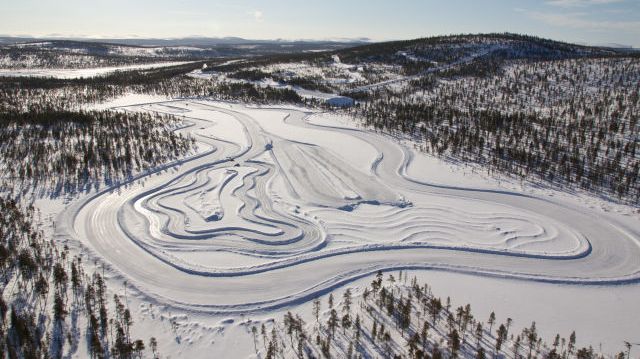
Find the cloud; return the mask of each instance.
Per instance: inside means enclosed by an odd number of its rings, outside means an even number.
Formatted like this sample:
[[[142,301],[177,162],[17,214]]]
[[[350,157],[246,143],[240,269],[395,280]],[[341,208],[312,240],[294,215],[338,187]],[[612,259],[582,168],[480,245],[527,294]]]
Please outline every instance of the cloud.
[[[252,12],[252,16],[258,21],[262,21],[263,19],[263,15],[262,11],[258,10],[256,10]]]
[[[601,5],[624,2],[626,0],[547,0],[545,3],[549,5],[568,8],[571,7],[583,7],[595,5]]]
[[[528,16],[533,19],[541,21],[549,25],[579,29],[602,31],[640,31],[640,21],[616,21],[594,20],[586,18],[587,13],[581,12],[568,13],[562,14],[531,11],[527,11]]]

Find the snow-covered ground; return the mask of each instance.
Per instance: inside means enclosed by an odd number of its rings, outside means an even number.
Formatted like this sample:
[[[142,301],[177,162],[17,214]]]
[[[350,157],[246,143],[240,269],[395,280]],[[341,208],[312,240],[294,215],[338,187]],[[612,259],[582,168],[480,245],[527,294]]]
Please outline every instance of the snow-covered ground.
[[[281,90],[286,89],[294,91],[301,97],[307,99],[313,99],[338,107],[353,105],[354,100],[348,97],[337,94],[306,89],[299,86],[294,86],[281,83],[269,78],[258,81],[254,81],[230,78],[221,73],[213,72],[204,72],[201,70],[194,70],[187,75],[191,77],[201,79],[210,79],[222,82],[249,83],[262,88],[270,87]]]
[[[178,62],[165,62],[146,64],[111,67],[104,67],[73,69],[41,68],[15,69],[0,69],[0,76],[9,77],[50,77],[64,79],[83,78],[94,77],[104,75],[118,71],[140,70],[175,66],[189,63],[189,61],[180,61]]]
[[[195,136],[204,150],[168,169],[140,176],[116,189],[107,189],[70,204],[56,219],[56,239],[89,257],[85,262],[105,264],[112,281],[126,281],[132,308],[137,308],[136,331],[159,339],[161,353],[175,357],[245,357],[254,353],[248,320],[265,321],[289,309],[308,313],[311,299],[341,287],[366,285],[377,270],[409,269],[432,284],[437,295],[451,296],[455,303],[470,302],[479,314],[493,310],[501,317],[512,317],[517,325],[528,326],[535,319],[547,341],[556,333],[576,329],[579,345],[603,345],[603,351],[615,351],[640,328],[635,300],[640,292],[640,225],[637,210],[622,206],[610,213],[569,195],[530,188],[515,191],[513,182],[499,183],[470,170],[424,156],[409,144],[356,127],[332,115],[294,108],[261,107],[203,100],[176,100],[132,105],[125,100],[113,103],[123,110],[170,112],[195,124],[182,130]]]

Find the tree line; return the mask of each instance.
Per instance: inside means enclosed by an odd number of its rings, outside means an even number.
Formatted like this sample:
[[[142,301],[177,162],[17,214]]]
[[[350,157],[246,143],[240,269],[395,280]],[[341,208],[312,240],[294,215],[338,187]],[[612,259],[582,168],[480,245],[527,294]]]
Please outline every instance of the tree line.
[[[253,326],[251,332],[256,355],[269,359],[282,358],[365,358],[373,357],[422,359],[465,358],[487,359],[492,357],[565,359],[571,358],[588,359],[606,357],[590,346],[578,348],[575,330],[564,338],[557,334],[551,343],[544,342],[534,321],[517,333],[514,329],[514,320],[508,318],[502,323],[497,322],[495,313],[491,312],[486,321],[474,315],[470,305],[454,307],[450,298],[443,299],[435,295],[428,284],[420,284],[416,277],[409,278],[407,272],[389,273],[386,278],[380,270],[374,277],[370,285],[356,294],[348,287],[339,299],[330,294],[324,303],[318,298],[313,301],[310,316],[288,311],[283,318],[269,325]],[[626,352],[622,351],[615,356],[619,359],[624,359],[628,354],[629,347]],[[309,323],[302,319],[311,317]]]
[[[23,113],[12,111],[0,112],[0,165],[3,169],[1,177],[5,182],[4,187],[11,189],[40,188],[51,190],[53,194],[83,191],[87,185],[96,185],[102,182],[110,184],[127,178],[138,172],[147,170],[183,156],[194,148],[195,141],[173,131],[180,123],[176,118],[167,115],[108,111],[81,111],[45,110],[41,112],[32,111]]]

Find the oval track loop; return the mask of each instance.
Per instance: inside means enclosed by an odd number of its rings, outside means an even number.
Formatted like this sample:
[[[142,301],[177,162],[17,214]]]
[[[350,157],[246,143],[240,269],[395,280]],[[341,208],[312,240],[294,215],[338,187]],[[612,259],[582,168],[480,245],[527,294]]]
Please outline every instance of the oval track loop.
[[[262,109],[203,101],[181,100],[126,108],[132,110],[165,111],[179,113],[195,125],[182,130],[214,149],[168,167],[178,169],[143,175],[116,189],[103,191],[70,206],[59,218],[57,229],[58,238],[75,240],[121,273],[132,284],[152,300],[177,307],[219,313],[263,311],[303,302],[317,295],[381,269],[428,269],[556,283],[605,285],[635,282],[640,278],[639,228],[630,228],[612,219],[569,204],[517,193],[435,185],[406,175],[414,155],[413,150],[380,134],[354,129],[315,125],[305,120],[311,114],[292,109]],[[371,162],[363,166],[341,155],[341,142],[326,146],[332,140],[357,141],[367,146]],[[215,132],[226,125],[238,129],[231,133]]]

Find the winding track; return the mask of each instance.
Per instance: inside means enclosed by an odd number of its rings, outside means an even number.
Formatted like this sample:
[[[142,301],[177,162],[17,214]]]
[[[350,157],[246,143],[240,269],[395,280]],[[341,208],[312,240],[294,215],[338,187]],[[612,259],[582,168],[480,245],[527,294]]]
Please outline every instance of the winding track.
[[[106,190],[70,206],[59,218],[56,228],[59,238],[79,241],[97,256],[117,269],[129,282],[158,302],[190,310],[224,313],[262,311],[298,303],[380,269],[433,269],[548,282],[578,284],[621,284],[640,280],[640,228],[629,228],[610,218],[567,204],[515,193],[433,185],[411,178],[405,173],[413,155],[412,150],[378,134],[352,129],[313,125],[304,120],[309,114],[294,110],[262,110],[285,112],[287,126],[348,135],[372,145],[379,155],[368,173],[359,173],[327,150],[311,144],[292,141],[264,130],[257,119],[243,112],[220,107],[208,102],[178,101],[169,105],[197,124],[184,130],[215,149],[178,163],[176,172],[167,171],[144,175],[115,190]],[[206,114],[220,113],[232,116],[245,129],[246,144],[238,144],[198,134],[212,123]],[[197,252],[234,253],[254,260],[248,265],[228,266],[192,261],[180,254]],[[210,218],[194,204],[194,198],[212,198],[212,188],[216,189],[223,218]],[[383,241],[369,238],[374,231],[382,231],[387,238]],[[214,182],[220,171],[229,171],[230,179]],[[336,245],[338,236],[352,239],[349,245]],[[467,238],[476,234],[486,234],[485,242]],[[501,223],[501,227],[495,235],[494,223]]]

